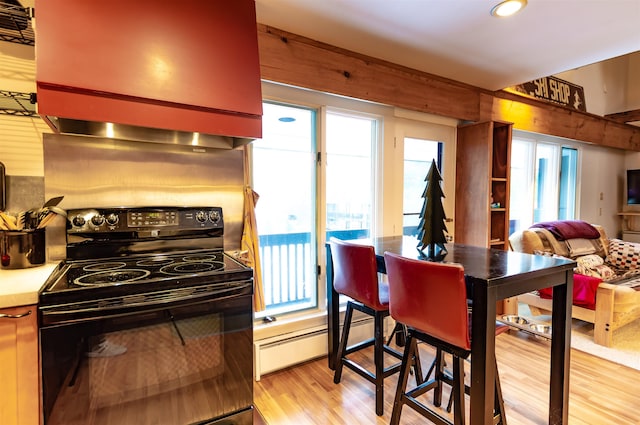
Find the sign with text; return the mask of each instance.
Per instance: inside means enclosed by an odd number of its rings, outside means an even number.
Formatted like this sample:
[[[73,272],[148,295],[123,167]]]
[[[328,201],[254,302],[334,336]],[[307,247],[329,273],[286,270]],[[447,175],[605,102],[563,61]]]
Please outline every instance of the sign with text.
[[[581,111],[586,112],[586,108],[583,88],[574,84],[558,78],[552,76],[541,78],[505,89],[512,92],[529,96],[538,99],[544,100]]]

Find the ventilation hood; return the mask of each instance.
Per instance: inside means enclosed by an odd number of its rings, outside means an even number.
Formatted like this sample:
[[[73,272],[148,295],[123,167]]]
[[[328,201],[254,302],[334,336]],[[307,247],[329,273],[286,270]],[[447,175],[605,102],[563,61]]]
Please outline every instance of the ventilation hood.
[[[182,0],[178,2],[159,2],[155,0],[104,0],[99,2],[80,0],[36,0],[35,7],[37,107],[38,113],[56,133],[82,135],[161,143],[184,144],[218,148],[235,148],[262,136],[262,101],[254,0]]]

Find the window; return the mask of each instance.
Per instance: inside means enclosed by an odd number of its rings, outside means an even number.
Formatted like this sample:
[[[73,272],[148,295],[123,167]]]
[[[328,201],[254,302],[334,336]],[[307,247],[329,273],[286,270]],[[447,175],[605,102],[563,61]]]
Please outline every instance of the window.
[[[408,236],[417,235],[417,227],[419,223],[419,216],[424,203],[422,196],[426,186],[425,178],[431,166],[432,161],[435,160],[439,170],[442,170],[442,143],[435,141],[405,137],[404,142],[403,205],[403,234]]]
[[[260,197],[256,205],[256,219],[258,228],[266,311],[262,314],[277,314],[316,306],[317,302],[315,230],[316,226],[315,201],[315,153],[316,149],[315,110],[280,104],[263,103],[263,138],[252,143],[252,167],[253,187]]]
[[[560,181],[560,195],[558,213],[558,219],[564,220],[568,219],[572,219],[576,217],[576,190],[578,159],[578,152],[576,148],[562,147],[561,152]]]
[[[355,239],[371,236],[375,188],[373,153],[377,135],[377,119],[342,113],[328,112],[326,116],[326,158],[326,235],[327,241],[332,235],[341,239]]]
[[[542,137],[532,138],[518,135],[514,132],[512,143],[510,206],[510,234],[516,231],[524,229],[537,222],[576,218],[576,197],[578,154],[577,149],[562,144]]]
[[[344,240],[367,237],[373,234],[376,185],[374,162],[380,124],[377,118],[353,112],[336,112],[275,103],[265,102],[263,106],[263,138],[252,143],[252,172],[253,188],[260,196],[256,209],[266,310],[256,316],[284,314],[312,308],[325,308],[318,300],[325,282],[318,279],[318,256],[319,234],[325,233],[327,239],[333,235]],[[316,139],[315,134],[325,134],[326,163],[316,161],[323,146]],[[324,129],[318,129],[317,122],[326,122]],[[318,218],[325,216],[326,222],[318,224]],[[325,176],[323,181],[319,181],[319,176]],[[316,119],[322,113],[322,120]]]

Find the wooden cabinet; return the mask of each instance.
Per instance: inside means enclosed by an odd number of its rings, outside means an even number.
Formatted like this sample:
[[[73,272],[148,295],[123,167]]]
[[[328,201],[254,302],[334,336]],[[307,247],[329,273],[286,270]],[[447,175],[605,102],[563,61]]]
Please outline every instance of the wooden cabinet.
[[[0,399],[0,424],[7,425],[38,425],[40,416],[40,397],[38,347],[37,305],[0,309],[0,382],[2,386],[2,395]]]
[[[509,185],[512,124],[501,122],[483,122],[459,127],[457,135],[456,177],[455,240],[458,243],[508,250],[509,222]]]

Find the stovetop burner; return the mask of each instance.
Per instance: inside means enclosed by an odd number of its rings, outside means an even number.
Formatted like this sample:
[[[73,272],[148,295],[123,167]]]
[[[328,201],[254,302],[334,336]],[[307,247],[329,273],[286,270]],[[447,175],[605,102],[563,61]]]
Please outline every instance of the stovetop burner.
[[[252,280],[254,271],[223,252],[223,222],[222,209],[218,207],[118,207],[114,208],[88,208],[68,211],[67,233],[67,260],[63,261],[49,278],[40,293],[40,304],[44,306],[84,302],[171,290],[179,290],[207,285],[233,286],[235,282]]]
[[[215,270],[219,270],[224,268],[224,263],[220,262],[181,262],[183,263],[172,264],[162,267],[160,271],[167,274],[174,275],[178,275],[188,273],[198,273],[210,271]]]
[[[80,286],[109,285],[116,284],[134,283],[146,277],[150,274],[150,271],[138,269],[117,269],[111,270],[102,271],[86,274],[74,279],[73,284]]]

